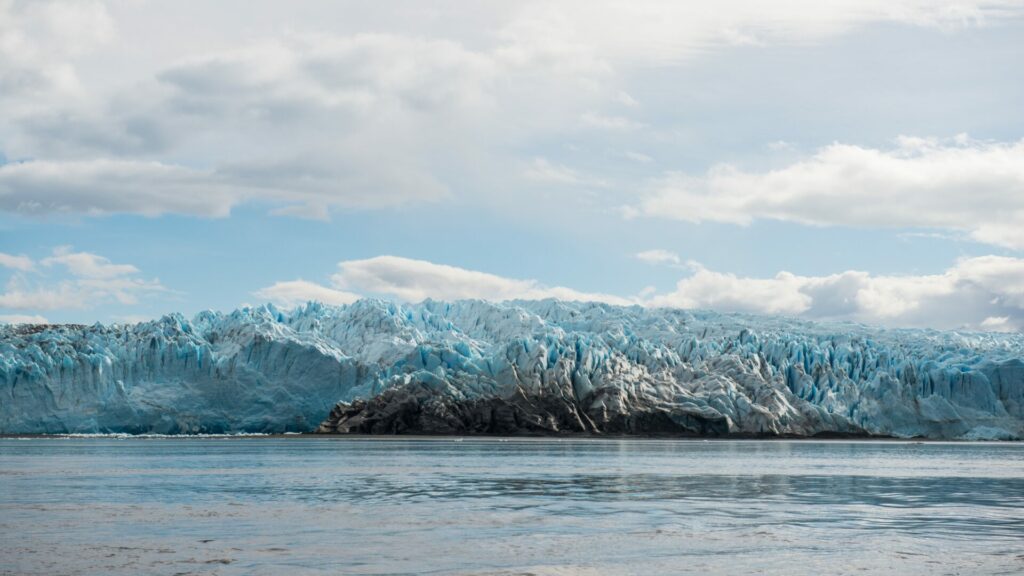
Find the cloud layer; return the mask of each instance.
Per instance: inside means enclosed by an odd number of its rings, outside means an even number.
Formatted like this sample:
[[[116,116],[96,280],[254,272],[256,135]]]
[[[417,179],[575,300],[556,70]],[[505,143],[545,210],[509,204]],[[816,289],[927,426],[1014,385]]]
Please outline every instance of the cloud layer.
[[[5,112],[52,102],[54,96],[81,95],[81,87],[79,77],[73,64],[73,59],[111,40],[115,31],[115,25],[106,7],[100,2],[28,2],[13,0],[0,0],[0,101],[6,108]]]
[[[762,172],[748,172],[730,165],[717,165],[701,178],[673,172],[656,182],[653,192],[637,206],[627,209],[627,214],[669,218],[692,222],[720,222],[744,225],[758,219],[780,220],[812,225],[878,228],[933,228],[963,232],[976,241],[1024,250],[1024,141],[1009,143],[978,142],[962,136],[950,141],[902,137],[893,149],[881,150],[843,144],[829,145],[809,157],[779,169]]]
[[[156,162],[100,159],[84,161],[37,161],[0,165],[0,209],[26,214],[74,213],[94,215],[128,212],[150,216],[171,213],[205,216],[226,216],[232,206],[243,200],[245,190],[214,174]]]
[[[227,215],[233,207],[250,201],[270,204],[274,213],[327,219],[332,209],[391,208],[452,198],[461,189],[481,193],[511,181],[523,188],[579,184],[606,186],[608,180],[524,150],[582,135],[588,140],[624,138],[653,127],[642,119],[643,104],[627,92],[624,78],[631,69],[675,64],[731,47],[813,43],[880,22],[947,30],[976,27],[1018,16],[1023,6],[1015,1],[846,0],[826,3],[797,0],[766,8],[763,2],[729,0],[709,10],[698,4],[655,0],[643,3],[562,1],[455,7],[435,3],[411,16],[394,6],[349,8],[336,3],[308,3],[308,19],[288,13],[289,33],[280,32],[280,5],[251,1],[244,15],[210,6],[201,22],[183,6],[147,6],[150,21],[141,21],[131,3],[2,0],[0,4],[0,94],[6,110],[0,118],[0,153],[23,161],[0,167],[0,209],[24,213]],[[696,219],[768,217],[817,222],[820,218],[791,206],[765,207],[724,189],[753,183],[768,187],[811,186],[866,161],[862,184],[878,184],[885,190],[949,188],[976,184],[969,175],[945,185],[907,181],[899,162],[846,147],[823,151],[821,157],[773,176],[715,170],[697,190],[649,200],[642,213],[667,205],[670,215],[699,201]],[[1024,241],[1003,222],[966,229],[982,240],[1020,246]],[[978,163],[977,171],[999,161],[985,153],[958,161]],[[932,153],[918,157],[917,165],[940,166],[945,158]],[[671,175],[661,186],[665,191],[690,185]],[[928,225],[949,226],[949,214],[932,214]],[[162,23],[183,19],[191,24],[183,34]],[[991,176],[982,184],[999,187],[1013,174]],[[725,216],[736,203],[746,206],[746,215]],[[642,163],[650,159],[640,152],[627,152]],[[473,25],[451,26],[454,20],[470,20]]]
[[[995,256],[963,258],[942,274],[891,276],[870,274],[858,271],[849,271],[823,276],[799,276],[784,271],[770,278],[743,277],[711,270],[692,262],[693,275],[679,280],[673,292],[652,296],[645,305],[802,316],[814,319],[849,320],[890,326],[981,329],[986,330],[1024,330],[1024,259]]]
[[[643,251],[636,254],[635,257],[640,260],[652,264],[680,264],[681,260],[678,254],[664,249],[654,249]]]
[[[156,279],[145,279],[134,265],[111,263],[107,258],[89,252],[75,252],[69,247],[57,247],[50,256],[36,262],[26,256],[13,256],[0,253],[0,265],[16,270],[0,294],[0,313],[11,310],[35,312],[52,310],[85,309],[112,302],[127,306],[136,304],[142,296],[168,293],[167,289]],[[17,314],[3,314],[14,322],[28,322],[33,315]]]
[[[621,305],[633,304],[629,299],[606,294],[583,292],[560,286],[548,287],[535,280],[515,279],[427,261],[391,256],[380,256],[368,259],[343,261],[338,264],[339,271],[331,277],[332,287],[301,281],[279,282],[255,292],[256,296],[288,307],[307,300],[317,300],[325,294],[339,303],[345,303],[359,297],[354,293],[388,297],[406,301],[417,302],[428,298],[441,300],[480,299],[499,301],[520,299],[529,300],[552,298],[574,301],[595,301]]]

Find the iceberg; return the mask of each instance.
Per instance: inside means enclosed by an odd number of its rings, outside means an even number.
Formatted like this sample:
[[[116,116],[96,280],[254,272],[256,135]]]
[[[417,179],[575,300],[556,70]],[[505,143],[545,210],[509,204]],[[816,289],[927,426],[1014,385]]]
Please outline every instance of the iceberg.
[[[1020,439],[1024,434],[1024,334],[875,328],[851,323],[812,322],[800,319],[543,300],[496,303],[475,300],[410,304],[365,299],[342,307],[312,302],[288,311],[269,305],[243,308],[230,313],[202,312],[190,320],[177,313],[136,325],[68,325],[0,326],[0,434],[80,433],[185,434],[318,432],[333,433],[545,434],[554,433],[784,436],[849,435],[969,439]]]

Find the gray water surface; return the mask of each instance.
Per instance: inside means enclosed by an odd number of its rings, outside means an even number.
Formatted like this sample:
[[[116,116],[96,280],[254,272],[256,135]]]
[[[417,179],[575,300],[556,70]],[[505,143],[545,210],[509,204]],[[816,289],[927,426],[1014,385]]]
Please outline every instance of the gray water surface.
[[[878,442],[471,439],[238,438],[72,438],[0,439],[0,574],[677,574],[681,573],[776,574],[1024,574],[1024,448],[1023,444]]]

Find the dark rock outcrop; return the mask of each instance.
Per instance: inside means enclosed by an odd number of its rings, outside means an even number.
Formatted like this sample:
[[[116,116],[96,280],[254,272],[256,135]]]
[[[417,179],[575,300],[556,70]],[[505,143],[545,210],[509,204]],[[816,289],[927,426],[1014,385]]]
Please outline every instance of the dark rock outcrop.
[[[602,396],[620,394],[618,389],[597,390],[581,402],[568,395],[529,395],[520,387],[509,397],[459,399],[422,384],[412,384],[387,391],[370,399],[338,403],[315,432],[327,434],[467,434],[500,435],[604,434],[695,436],[718,436],[728,434],[728,422],[723,418],[668,409],[649,402],[633,403],[629,412],[611,412],[603,408]]]

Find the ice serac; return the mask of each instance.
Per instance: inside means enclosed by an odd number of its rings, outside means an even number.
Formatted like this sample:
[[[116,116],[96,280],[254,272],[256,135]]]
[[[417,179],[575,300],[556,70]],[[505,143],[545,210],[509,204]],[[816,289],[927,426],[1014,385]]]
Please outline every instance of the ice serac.
[[[830,324],[778,318],[554,301],[493,303],[477,301],[435,302],[403,306],[374,299],[339,307],[311,303],[288,312],[264,305],[227,314],[204,312],[189,321],[177,314],[137,325],[0,327],[0,433],[130,432],[185,433],[317,431],[339,433],[452,433],[537,434],[572,432],[627,434],[723,435],[793,435],[842,434],[965,439],[1012,439],[1024,436],[1024,335],[879,329],[852,324]]]

